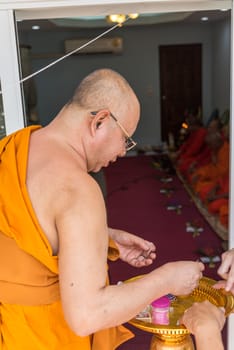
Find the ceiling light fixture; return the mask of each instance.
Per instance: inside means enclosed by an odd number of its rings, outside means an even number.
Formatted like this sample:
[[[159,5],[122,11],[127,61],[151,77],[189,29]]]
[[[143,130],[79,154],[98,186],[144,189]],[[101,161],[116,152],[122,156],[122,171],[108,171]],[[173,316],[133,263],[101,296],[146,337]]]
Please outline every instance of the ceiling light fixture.
[[[117,24],[122,25],[128,18],[135,19],[140,15],[136,13],[132,14],[127,14],[129,15],[121,14],[112,14],[107,16],[106,18],[108,23],[119,23]]]
[[[208,21],[208,17],[202,17],[201,20],[204,21]]]
[[[131,13],[133,14],[128,14],[128,17],[132,19],[135,19],[139,17],[139,14],[137,13]]]
[[[34,30],[39,30],[40,28],[40,26],[38,25],[33,25],[32,28]]]

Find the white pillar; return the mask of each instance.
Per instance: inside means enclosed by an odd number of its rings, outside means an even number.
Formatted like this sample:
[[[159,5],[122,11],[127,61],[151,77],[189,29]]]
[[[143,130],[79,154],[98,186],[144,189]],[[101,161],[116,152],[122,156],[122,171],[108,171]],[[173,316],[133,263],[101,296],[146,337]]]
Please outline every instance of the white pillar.
[[[230,81],[231,81],[230,87],[231,91],[230,96],[231,103],[230,110],[230,182],[229,205],[229,248],[234,248],[234,14],[232,9],[231,33],[231,77]],[[230,314],[228,321],[228,350],[234,350],[234,339],[233,335],[234,325],[234,314]]]
[[[6,135],[20,128],[24,128],[23,109],[21,89],[19,82],[19,66],[17,50],[17,36],[15,28],[14,18],[14,14],[13,10],[0,10],[0,75],[5,121],[6,131]]]

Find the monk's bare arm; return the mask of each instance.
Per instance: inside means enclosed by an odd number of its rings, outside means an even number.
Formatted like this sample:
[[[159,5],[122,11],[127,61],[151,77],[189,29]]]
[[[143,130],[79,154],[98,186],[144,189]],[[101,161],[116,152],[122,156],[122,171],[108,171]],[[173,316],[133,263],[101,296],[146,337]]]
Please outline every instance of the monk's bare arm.
[[[72,185],[61,202],[61,209],[57,205],[56,224],[59,236],[59,266],[61,297],[65,317],[72,330],[80,335],[87,335],[101,329],[111,327],[125,322],[133,317],[154,299],[166,293],[187,294],[195,287],[201,275],[202,265],[196,262],[183,262],[169,263],[146,275],[140,280],[126,284],[106,286],[107,266],[108,230],[106,220],[105,206],[100,190],[94,181],[86,174],[80,174],[77,179],[77,183]]]

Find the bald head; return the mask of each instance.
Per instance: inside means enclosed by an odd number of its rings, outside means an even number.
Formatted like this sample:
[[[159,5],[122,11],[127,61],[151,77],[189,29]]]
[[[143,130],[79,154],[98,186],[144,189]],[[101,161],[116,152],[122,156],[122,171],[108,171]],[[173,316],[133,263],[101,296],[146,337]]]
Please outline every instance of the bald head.
[[[132,104],[135,103],[139,108],[139,103],[135,94],[126,79],[118,73],[110,69],[100,69],[93,72],[83,79],[75,91],[73,96],[71,102],[76,104],[80,107],[84,109],[99,110],[107,108],[114,113],[118,110],[118,115],[124,114],[127,110],[131,109]]]

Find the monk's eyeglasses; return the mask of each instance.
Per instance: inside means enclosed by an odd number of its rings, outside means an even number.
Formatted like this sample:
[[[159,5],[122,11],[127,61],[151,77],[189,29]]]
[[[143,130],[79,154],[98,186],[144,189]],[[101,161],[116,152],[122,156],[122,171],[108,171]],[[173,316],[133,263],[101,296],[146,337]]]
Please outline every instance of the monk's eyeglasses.
[[[110,115],[114,121],[115,121],[122,131],[125,137],[125,148],[126,152],[129,151],[134,148],[137,144],[130,136],[126,130],[114,115],[110,112]],[[97,111],[92,111],[94,112],[90,112],[93,116],[97,114],[99,112]]]

